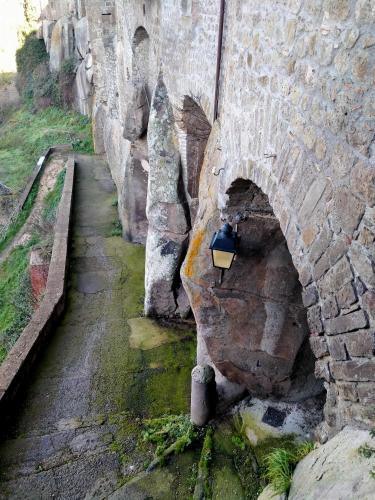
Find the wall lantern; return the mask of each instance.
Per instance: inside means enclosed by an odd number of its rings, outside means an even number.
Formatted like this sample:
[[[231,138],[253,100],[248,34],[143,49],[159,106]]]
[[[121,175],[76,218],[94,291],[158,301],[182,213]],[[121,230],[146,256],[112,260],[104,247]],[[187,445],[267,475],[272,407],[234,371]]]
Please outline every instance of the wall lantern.
[[[230,269],[238,249],[239,238],[237,232],[235,232],[230,224],[225,223],[219,231],[215,232],[209,247],[212,253],[212,258],[213,266],[222,270],[220,284],[221,284],[224,271]]]

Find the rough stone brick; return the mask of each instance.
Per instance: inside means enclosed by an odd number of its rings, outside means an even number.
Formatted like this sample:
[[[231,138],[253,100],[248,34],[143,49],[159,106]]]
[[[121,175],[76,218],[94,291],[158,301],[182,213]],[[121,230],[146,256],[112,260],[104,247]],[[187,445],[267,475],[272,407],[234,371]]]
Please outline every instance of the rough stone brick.
[[[319,259],[329,246],[332,238],[332,233],[329,228],[325,226],[319,235],[314,243],[311,247],[309,254],[309,258],[310,262],[315,263]]]
[[[339,361],[348,359],[347,353],[345,349],[344,340],[341,335],[337,335],[339,336],[329,337],[327,338],[327,342],[329,350],[331,357],[335,360],[339,360]]]
[[[315,371],[314,371],[316,378],[325,380],[328,382],[330,382],[332,378],[331,375],[329,358],[324,358],[320,360],[318,360],[315,364]]]
[[[375,292],[369,291],[367,291],[362,297],[362,302],[363,306],[372,320],[375,321]]]
[[[361,278],[364,283],[370,288],[375,288],[375,268],[374,264],[370,258],[364,253],[363,249],[360,245],[353,243],[349,252],[349,256],[350,260],[358,274]]]
[[[369,165],[362,161],[361,161],[356,164],[351,172],[351,187],[353,191],[359,194],[364,201],[371,206],[375,206],[375,170],[373,166]]]
[[[359,382],[356,387],[356,391],[358,395],[359,400],[363,403],[367,404],[371,404],[375,403],[375,396],[374,385],[373,383]]]
[[[356,359],[358,360],[340,361],[332,361],[330,364],[330,370],[334,379],[338,380],[355,381],[375,381],[375,359]]]
[[[318,295],[317,290],[315,285],[311,285],[305,289],[302,294],[303,303],[305,307],[308,307],[313,305],[316,304],[316,303],[318,299]]]
[[[360,311],[355,311],[349,314],[325,321],[327,335],[335,335],[341,333],[349,332],[357,329],[366,328],[368,324],[368,321],[365,314],[362,310],[358,310]]]
[[[369,228],[365,227],[360,231],[360,233],[358,238],[358,242],[362,245],[366,246],[370,246],[374,241],[375,239],[375,235]]]
[[[307,220],[311,215],[322,196],[326,188],[326,180],[322,177],[318,177],[313,183],[310,187],[306,195],[300,210],[300,214],[301,220]]]
[[[363,282],[362,281],[359,277],[356,277],[354,282],[355,284],[356,289],[359,296],[361,296],[365,293],[367,289]]]
[[[329,271],[323,279],[318,282],[318,288],[323,296],[326,296],[330,293],[338,291],[345,283],[350,282],[353,278],[353,274],[348,260],[346,256],[340,259]]]
[[[339,394],[340,397],[346,400],[357,402],[359,398],[359,396],[357,390],[356,384],[348,382],[337,382],[337,386]]]
[[[338,291],[337,296],[337,301],[340,308],[347,308],[353,304],[357,301],[357,297],[352,283],[350,282],[346,284]]]
[[[365,208],[365,204],[357,199],[349,190],[346,186],[337,190],[334,194],[334,213],[344,232],[350,236],[352,235],[354,231],[358,226],[362,218]]]
[[[309,308],[307,314],[307,318],[310,330],[313,335],[316,334],[323,332],[323,325],[321,319],[321,313],[320,306],[316,305]]]
[[[326,340],[325,337],[321,336],[310,336],[309,340],[311,348],[316,358],[320,358],[328,355],[329,353]]]
[[[342,337],[346,347],[347,351],[351,357],[369,357],[373,356],[374,352],[375,344],[375,333],[371,330],[362,330],[358,331],[330,338],[337,338]]]
[[[336,300],[335,296],[331,295],[323,302],[322,309],[322,314],[325,319],[328,319],[336,317],[339,313],[339,311]]]

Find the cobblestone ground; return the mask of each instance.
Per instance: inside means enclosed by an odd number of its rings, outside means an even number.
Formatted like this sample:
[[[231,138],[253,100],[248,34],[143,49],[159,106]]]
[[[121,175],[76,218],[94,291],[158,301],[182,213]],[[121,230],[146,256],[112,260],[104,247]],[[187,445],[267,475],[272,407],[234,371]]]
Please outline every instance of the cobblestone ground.
[[[114,223],[117,219],[115,189],[105,163],[99,158],[79,156],[76,175],[69,288],[66,313],[46,347],[14,417],[3,433],[0,448],[0,498],[103,498],[118,490],[126,482],[135,476],[135,481],[123,498],[149,498],[151,489],[154,498],[186,498],[188,487],[181,483],[180,476],[192,463],[193,457],[185,456],[183,464],[172,464],[167,471],[142,478],[145,462],[151,458],[151,450],[140,438],[142,417],[188,411],[189,377],[194,349],[191,331],[162,331],[141,318],[144,271],[144,247],[126,244],[120,236],[113,236]],[[138,329],[131,331],[129,318],[137,318]],[[140,320],[145,321],[141,341],[138,336]],[[142,344],[149,330],[152,340]]]

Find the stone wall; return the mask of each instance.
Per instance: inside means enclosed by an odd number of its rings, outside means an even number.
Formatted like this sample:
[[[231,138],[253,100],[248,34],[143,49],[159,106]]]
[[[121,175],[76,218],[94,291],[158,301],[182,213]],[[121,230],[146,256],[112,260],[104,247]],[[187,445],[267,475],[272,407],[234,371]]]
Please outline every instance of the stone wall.
[[[188,252],[181,274],[198,326],[198,362],[215,360],[220,389],[225,397],[233,388],[255,390],[253,381],[259,369],[257,356],[244,359],[243,350],[282,359],[283,345],[290,345],[288,378],[292,375],[302,337],[297,333],[287,341],[282,332],[287,326],[279,313],[265,304],[268,279],[255,288],[249,263],[239,255],[234,268],[226,274],[229,284],[225,301],[245,300],[241,306],[224,307],[218,297],[217,274],[212,270],[208,247],[213,233],[228,215],[231,186],[240,179],[250,181],[267,199],[278,226],[276,235],[284,237],[292,260],[272,260],[269,252],[260,269],[267,274],[270,261],[277,276],[285,272],[299,277],[303,300],[310,332],[310,346],[316,358],[315,375],[324,380],[327,393],[324,433],[334,433],[348,422],[362,426],[371,425],[375,375],[374,340],[375,316],[375,191],[374,144],[375,6],[373,0],[274,0],[226,2],[219,100],[219,120],[213,121],[220,0],[109,1],[90,0],[85,9],[76,3],[72,22],[86,12],[93,63],[93,92],[92,111],[96,149],[106,153],[119,194],[119,213],[128,237],[135,237],[142,221],[143,242],[147,237],[146,310],[160,314],[176,314],[184,293],[177,273],[188,244]],[[190,147],[192,139],[181,115],[189,96],[212,128],[202,168],[203,145]],[[255,291],[264,295],[261,306],[264,316],[255,327],[248,305],[258,311],[250,294]],[[240,224],[246,244],[251,246],[251,223]],[[277,331],[282,342],[270,353],[272,331]],[[298,295],[285,301],[285,310],[300,302]],[[261,382],[261,391],[276,396],[273,389]],[[131,184],[148,183],[148,188],[129,190]],[[256,346],[250,343],[255,328],[260,339]],[[64,1],[63,17],[71,7]],[[199,174],[199,203],[195,196]],[[141,28],[142,51],[137,50]],[[137,206],[137,217],[129,213]],[[288,321],[294,316],[287,313],[283,315]],[[271,253],[277,246],[268,245]],[[227,335],[237,329],[238,335]]]

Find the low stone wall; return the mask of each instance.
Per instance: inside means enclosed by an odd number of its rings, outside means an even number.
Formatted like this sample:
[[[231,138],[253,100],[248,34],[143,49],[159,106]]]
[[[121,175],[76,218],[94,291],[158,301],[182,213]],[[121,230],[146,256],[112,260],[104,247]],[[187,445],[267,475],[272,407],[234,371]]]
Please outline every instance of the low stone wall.
[[[55,227],[55,235],[45,296],[40,306],[3,363],[0,367],[0,419],[4,418],[9,413],[18,391],[22,386],[31,370],[38,355],[44,344],[46,338],[50,333],[64,309],[65,303],[65,291],[68,254],[68,243],[74,179],[74,158],[72,154],[68,159],[64,186]]]
[[[29,178],[25,187],[20,196],[19,200],[16,205],[15,209],[11,215],[7,224],[2,227],[0,231],[0,239],[7,231],[9,227],[15,220],[23,208],[30,193],[37,179],[47,163],[48,160],[53,153],[64,152],[68,152],[72,150],[71,144],[64,144],[60,145],[53,146],[47,149],[45,153],[41,155],[32,173]]]

